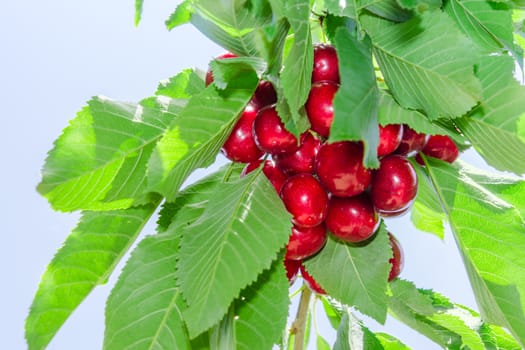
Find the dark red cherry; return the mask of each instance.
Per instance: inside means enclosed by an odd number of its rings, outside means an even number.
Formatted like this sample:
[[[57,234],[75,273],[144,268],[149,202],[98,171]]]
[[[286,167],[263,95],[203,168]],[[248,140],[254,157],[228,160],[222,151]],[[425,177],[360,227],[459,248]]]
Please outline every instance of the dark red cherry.
[[[380,157],[385,156],[395,151],[401,143],[403,130],[402,125],[398,124],[389,124],[384,126],[380,125],[379,128],[379,143],[377,151],[377,155]]]
[[[374,205],[380,214],[385,213],[399,212],[409,206],[417,193],[417,175],[411,163],[404,157],[397,155],[391,155],[381,159],[379,169],[375,171],[372,181],[370,194]]]
[[[307,286],[314,292],[318,294],[327,294],[326,292],[312,276],[308,273],[304,267],[305,266],[301,264],[300,268],[301,274]]]
[[[312,227],[298,227],[294,225],[292,228],[292,232],[287,245],[285,259],[290,260],[301,260],[314,255],[321,250],[326,242],[327,237],[326,228],[323,224]]]
[[[313,60],[314,62],[312,74],[312,83],[327,81],[330,81],[339,84],[340,80],[339,73],[338,60],[336,51],[334,47],[330,45],[319,44],[314,46],[314,55]]]
[[[213,75],[211,69],[209,68],[206,73],[205,80],[205,86],[206,86],[210,85],[213,81]],[[228,52],[227,52],[220,55],[215,58],[217,60],[232,58],[236,58],[237,57],[235,54]]]
[[[450,163],[452,163],[458,158],[459,154],[459,150],[457,146],[454,142],[449,136],[445,135],[431,135],[426,144],[422,150],[422,153],[428,156],[440,159]],[[424,163],[421,159],[416,158],[417,162],[423,165]]]
[[[299,260],[284,260],[284,265],[286,272],[287,277],[289,281],[290,285],[294,283],[296,279],[301,265],[301,261]]]
[[[287,179],[281,189],[280,195],[289,213],[293,214],[292,222],[296,225],[302,227],[311,227],[316,226],[322,223],[326,217],[328,206],[328,195],[317,179],[310,174],[303,173],[295,175]]]
[[[333,102],[334,96],[338,89],[339,85],[331,82],[325,82],[312,85],[305,107],[306,109],[307,115],[311,125],[311,129],[324,137],[329,137],[330,129],[333,119],[334,110],[333,107]]]
[[[273,86],[269,81],[261,80],[258,85],[253,96],[252,101],[260,109],[273,104],[277,102],[277,94]]]
[[[408,157],[416,155],[425,145],[428,139],[429,135],[422,133],[418,133],[405,124],[403,124],[402,138],[400,144],[394,153]]]
[[[253,131],[255,141],[261,150],[271,154],[287,153],[296,151],[299,147],[297,138],[285,128],[275,108],[275,107],[270,106],[260,110],[254,120]]]
[[[274,162],[270,160],[266,160],[263,166],[263,172],[267,178],[272,184],[278,194],[279,194],[282,187],[285,181],[287,180],[287,176],[276,166]],[[262,162],[262,160],[257,160],[247,164],[241,173],[241,177],[243,177],[254,170],[258,168]]]
[[[229,159],[236,162],[242,162],[247,163],[258,159],[265,153],[259,149],[254,140],[253,133],[253,123],[258,111],[258,109],[250,102],[245,108],[239,119],[233,128],[230,135],[222,147],[221,152]]]
[[[388,232],[389,241],[392,248],[393,253],[393,257],[389,261],[390,265],[391,263],[391,268],[388,279],[389,282],[398,277],[403,269],[404,261],[404,255],[401,246],[399,242],[395,237],[395,236]]]
[[[329,202],[327,218],[325,222],[328,229],[334,236],[346,242],[355,243],[363,241],[371,237],[376,231],[379,225],[379,217],[370,199],[366,193],[357,196],[345,198],[336,197],[332,197]]]
[[[372,172],[363,166],[363,148],[360,143],[343,141],[330,144],[326,143],[320,147],[316,160],[315,169],[320,181],[325,187],[329,191],[335,196],[348,197],[362,193],[369,186],[372,176]]]
[[[291,175],[299,173],[312,173],[314,170],[314,164],[315,158],[321,146],[321,141],[311,133],[307,131],[300,136],[300,145],[298,150],[292,153],[278,154],[274,156],[274,160],[279,168],[288,175]]]

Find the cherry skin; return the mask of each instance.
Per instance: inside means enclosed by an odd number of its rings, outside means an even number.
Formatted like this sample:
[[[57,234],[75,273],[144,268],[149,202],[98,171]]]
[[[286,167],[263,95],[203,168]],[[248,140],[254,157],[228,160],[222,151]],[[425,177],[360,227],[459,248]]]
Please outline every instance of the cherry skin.
[[[275,165],[275,163],[267,159],[264,163],[262,171],[273,186],[278,194],[279,194],[282,187],[284,183],[287,180],[287,176]],[[243,177],[258,168],[262,162],[262,160],[257,160],[247,164],[242,171],[240,176]]]
[[[319,225],[323,222],[326,217],[328,208],[328,195],[316,178],[310,174],[303,173],[295,175],[287,179],[281,189],[280,195],[283,202],[289,213],[293,214],[292,222],[296,225],[302,227],[311,227]]]
[[[301,264],[300,268],[301,274],[307,286],[314,292],[318,294],[327,294],[326,292],[312,276],[308,273],[304,267],[305,266]]]
[[[279,168],[288,175],[292,175],[300,173],[312,173],[314,170],[314,164],[315,158],[321,146],[321,140],[311,133],[307,131],[300,136],[300,145],[298,150],[292,153],[278,154],[274,156],[274,160]]]
[[[273,86],[269,81],[261,80],[258,85],[253,96],[252,101],[256,106],[260,109],[273,104],[277,102],[277,94]]]
[[[458,158],[459,154],[459,150],[457,146],[454,142],[449,136],[445,135],[432,135],[428,140],[425,146],[422,150],[422,153],[428,156],[440,159],[450,163],[452,163]],[[424,163],[421,159],[415,158],[420,164],[424,165]]]
[[[287,277],[289,281],[290,285],[294,283],[296,279],[301,265],[301,261],[299,260],[285,260],[283,261],[286,272]]]
[[[404,157],[397,155],[391,155],[381,159],[379,169],[375,171],[372,181],[370,194],[374,205],[380,214],[385,213],[399,212],[406,208],[411,204],[417,193],[417,175],[411,163]]]
[[[330,128],[332,124],[334,111],[333,106],[333,99],[339,87],[340,86],[332,82],[325,82],[312,85],[305,107],[307,115],[311,125],[311,129],[324,137],[328,137],[330,132]]]
[[[380,125],[379,128],[379,143],[377,151],[377,156],[381,157],[389,154],[393,152],[397,149],[401,142],[403,134],[403,130],[402,125],[398,124],[389,124],[384,126]]]
[[[379,225],[379,217],[368,195],[364,193],[357,196],[346,198],[333,197],[330,199],[327,217],[325,223],[330,232],[336,237],[344,241],[352,243],[362,242],[374,235]]]
[[[285,259],[288,260],[301,260],[314,255],[322,249],[326,242],[327,238],[326,228],[323,223],[316,226],[307,228],[294,226],[292,228],[292,232],[287,245]]]
[[[423,133],[419,133],[415,131],[405,124],[403,124],[402,138],[400,143],[398,147],[394,153],[408,157],[416,155],[425,145],[429,137],[429,135]]]
[[[314,47],[314,54],[313,58],[314,64],[312,74],[312,83],[322,82],[327,81],[333,82],[339,84],[340,80],[337,54],[335,49],[332,45],[319,44]]]
[[[211,69],[209,68],[206,73],[205,80],[205,86],[206,86],[210,85],[213,81],[213,75]],[[217,60],[232,58],[237,58],[238,56],[230,52],[227,52],[220,55],[215,58]]]
[[[404,262],[404,256],[403,251],[399,242],[395,237],[395,236],[388,232],[389,241],[393,252],[393,257],[388,260],[391,265],[391,269],[389,273],[388,281],[391,281],[399,276],[403,268]]]
[[[366,190],[371,182],[372,172],[363,166],[363,146],[359,143],[343,141],[329,144],[327,143],[323,144],[319,150],[315,164],[315,169],[320,181],[333,195],[343,197],[350,197],[361,193]]]
[[[247,163],[258,159],[265,153],[259,149],[255,142],[253,135],[253,123],[258,111],[255,105],[250,102],[245,108],[239,119],[233,128],[231,133],[221,149],[221,152],[229,159],[235,162],[242,162]]]
[[[260,110],[254,120],[253,129],[254,138],[256,143],[260,149],[267,153],[274,154],[293,152],[299,148],[297,138],[285,128],[274,106],[270,106]]]

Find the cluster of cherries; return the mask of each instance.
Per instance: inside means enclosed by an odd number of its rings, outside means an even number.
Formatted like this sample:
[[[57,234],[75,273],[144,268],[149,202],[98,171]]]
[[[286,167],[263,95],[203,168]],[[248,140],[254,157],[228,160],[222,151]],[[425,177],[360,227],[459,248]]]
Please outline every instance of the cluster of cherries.
[[[279,195],[292,217],[292,227],[284,262],[289,280],[292,284],[299,271],[309,287],[317,293],[326,293],[303,267],[302,261],[318,253],[326,243],[328,232],[341,241],[352,244],[364,244],[373,237],[380,223],[380,217],[390,217],[402,215],[409,210],[417,192],[417,177],[413,164],[406,158],[416,156],[418,152],[450,162],[454,161],[459,153],[457,146],[448,136],[418,133],[406,125],[394,124],[379,126],[379,143],[377,154],[380,159],[380,167],[374,171],[363,166],[363,146],[361,142],[327,142],[333,118],[333,99],[340,83],[337,54],[333,46],[327,45],[316,45],[314,49],[314,62],[311,90],[305,107],[311,128],[302,134],[299,140],[285,128],[275,106],[277,96],[272,84],[262,80],[220,151],[232,161],[247,163],[242,176],[260,167]],[[393,251],[389,281],[397,277],[402,269],[403,261],[402,250],[396,238],[389,232],[390,243]],[[226,53],[216,58],[221,59],[235,58],[234,54]],[[206,78],[206,86],[214,81],[209,69]],[[264,154],[272,157],[263,160]],[[422,165],[422,159],[416,158]]]

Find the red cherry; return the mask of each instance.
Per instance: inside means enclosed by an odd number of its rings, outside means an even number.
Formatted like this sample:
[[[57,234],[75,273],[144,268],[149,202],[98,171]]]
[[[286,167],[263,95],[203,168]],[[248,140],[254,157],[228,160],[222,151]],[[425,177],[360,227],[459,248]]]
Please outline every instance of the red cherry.
[[[315,164],[316,172],[321,183],[335,196],[350,197],[363,192],[370,184],[372,175],[371,171],[367,169],[363,166],[363,146],[359,143],[343,141],[330,144],[326,143],[319,149]]]
[[[326,242],[327,236],[326,229],[323,223],[313,227],[302,227],[292,226],[292,232],[287,245],[285,259],[290,260],[301,260],[314,255],[321,250]]]
[[[335,48],[330,45],[320,44],[314,46],[314,54],[313,58],[314,64],[312,74],[312,83],[320,82],[325,81],[330,81],[338,84],[340,82],[338,62],[337,54]]]
[[[298,174],[288,178],[282,187],[280,195],[289,213],[293,215],[292,221],[295,225],[303,227],[311,227],[316,226],[322,223],[326,217],[328,206],[328,195],[316,178],[310,174],[302,173],[304,174]]]
[[[314,170],[314,164],[315,158],[321,146],[321,141],[310,132],[306,132],[301,135],[300,141],[301,139],[300,145],[298,150],[292,153],[278,154],[274,156],[274,160],[279,168],[288,175],[291,175],[299,173],[312,173]]]
[[[263,172],[267,178],[272,184],[278,194],[279,194],[282,187],[284,183],[287,179],[287,177],[275,164],[275,163],[269,160],[265,160],[263,168]],[[262,162],[262,160],[257,160],[250,163],[248,163],[242,171],[240,176],[243,177],[254,170],[258,168]]]
[[[273,86],[269,81],[261,80],[258,85],[255,91],[254,95],[252,99],[253,103],[260,109],[273,104],[277,102],[277,94]]]
[[[339,87],[337,84],[330,82],[325,82],[312,85],[305,107],[306,109],[307,115],[311,125],[311,129],[324,137],[329,137],[330,129],[333,119],[334,110],[333,107],[333,99]]]
[[[332,234],[338,238],[347,242],[354,243],[361,242],[371,237],[376,231],[379,225],[379,218],[370,199],[366,193],[357,196],[346,198],[333,197],[330,199],[326,221],[327,227]]]
[[[327,294],[326,292],[312,276],[308,273],[304,267],[305,266],[301,264],[300,268],[301,274],[307,286],[314,292],[318,294]]]
[[[233,128],[230,135],[222,147],[221,152],[229,159],[235,162],[250,162],[258,159],[265,153],[259,149],[254,140],[252,131],[253,129],[253,123],[258,111],[258,109],[250,102],[246,107],[241,116]]]
[[[428,139],[429,135],[422,133],[418,133],[405,124],[403,124],[402,139],[395,153],[401,155],[408,157],[414,156],[418,152],[424,147]]]
[[[205,86],[206,86],[210,85],[213,81],[214,80],[212,72],[210,68],[209,68],[206,73],[205,80]],[[220,55],[215,58],[217,60],[232,58],[237,58],[238,56],[232,53],[228,52],[227,52]]]
[[[297,139],[293,134],[286,130],[274,106],[270,106],[260,110],[257,115],[254,121],[253,130],[254,138],[259,148],[268,153],[274,154],[292,152],[296,151],[299,148]]]
[[[401,142],[403,134],[403,127],[399,124],[389,124],[384,126],[380,125],[379,128],[379,143],[377,151],[377,155],[380,157],[385,156],[393,152],[397,149]]]
[[[417,194],[417,175],[411,163],[404,157],[397,155],[391,155],[381,159],[379,169],[375,171],[371,186],[371,192],[372,202],[380,214],[385,213],[399,212],[408,207]]]
[[[428,156],[440,159],[450,163],[452,163],[458,158],[459,154],[459,150],[457,146],[454,142],[449,136],[445,135],[432,135],[428,140],[425,146],[422,150],[422,153]],[[416,159],[420,164],[424,165],[424,163],[420,157],[416,157]]]
[[[286,272],[287,277],[289,281],[290,285],[294,283],[296,279],[301,265],[301,261],[299,260],[284,260],[284,265]]]
[[[395,237],[395,236],[388,232],[389,241],[393,252],[393,257],[389,259],[389,263],[391,264],[391,268],[388,279],[389,282],[398,277],[403,269],[404,261],[404,256],[403,251],[399,242]]]

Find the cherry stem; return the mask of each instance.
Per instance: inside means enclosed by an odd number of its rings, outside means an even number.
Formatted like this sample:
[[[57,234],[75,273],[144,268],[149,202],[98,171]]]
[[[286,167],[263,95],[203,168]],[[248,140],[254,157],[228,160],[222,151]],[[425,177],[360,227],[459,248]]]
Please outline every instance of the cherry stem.
[[[312,292],[308,287],[302,289],[302,291],[300,300],[296,316],[291,328],[291,333],[295,335],[294,338],[294,350],[303,350],[305,341],[304,341],[306,330],[306,326]]]

